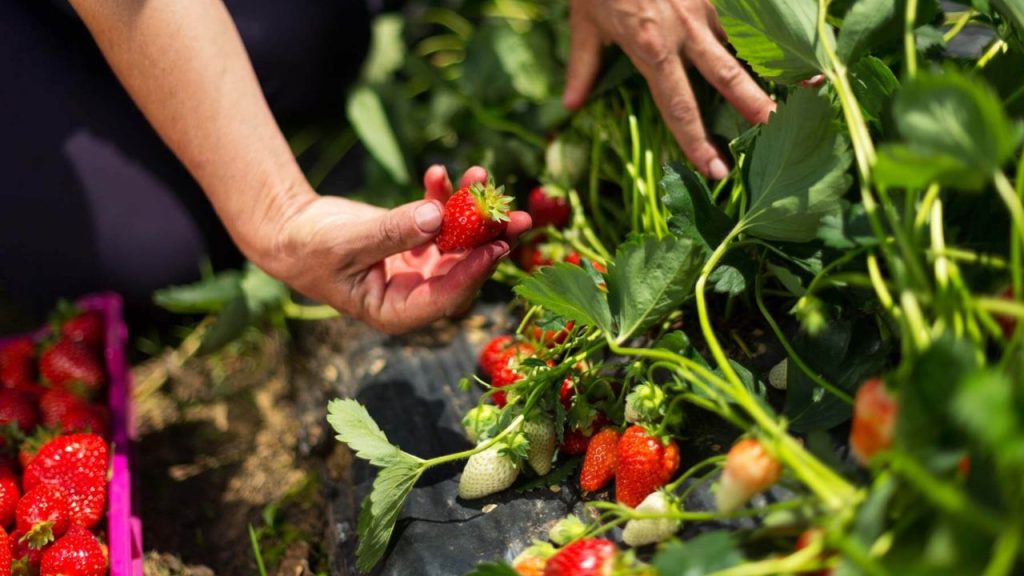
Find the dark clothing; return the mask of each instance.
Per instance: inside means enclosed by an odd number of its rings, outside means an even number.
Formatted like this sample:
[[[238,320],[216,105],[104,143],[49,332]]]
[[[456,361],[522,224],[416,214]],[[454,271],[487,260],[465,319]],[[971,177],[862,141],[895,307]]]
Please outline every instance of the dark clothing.
[[[81,21],[63,3],[32,0],[0,1],[0,175],[0,296],[45,311],[56,299],[109,288],[123,293],[129,303],[146,302],[154,289],[196,279],[201,260],[208,255],[216,266],[238,264],[240,258],[201,190],[152,129],[115,78]],[[274,114],[283,126],[297,126],[341,116],[346,86],[356,75],[369,43],[369,18],[365,2],[338,0],[226,0],[226,4],[237,25]]]

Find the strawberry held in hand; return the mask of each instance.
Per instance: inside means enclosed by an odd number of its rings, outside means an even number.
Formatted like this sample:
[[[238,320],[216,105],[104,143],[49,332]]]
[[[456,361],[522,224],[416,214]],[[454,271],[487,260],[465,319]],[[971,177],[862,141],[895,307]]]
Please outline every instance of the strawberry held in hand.
[[[467,188],[461,188],[446,201],[440,232],[435,241],[441,253],[458,252],[472,249],[492,241],[505,233],[510,219],[509,211],[512,198],[504,195],[501,188],[495,188],[492,183],[485,184],[473,183]]]

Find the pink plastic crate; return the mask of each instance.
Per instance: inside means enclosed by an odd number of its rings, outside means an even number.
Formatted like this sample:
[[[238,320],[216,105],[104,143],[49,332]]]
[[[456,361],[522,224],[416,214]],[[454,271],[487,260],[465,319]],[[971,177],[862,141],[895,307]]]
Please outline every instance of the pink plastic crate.
[[[135,435],[131,396],[131,374],[125,355],[128,332],[123,316],[123,304],[120,296],[113,293],[102,293],[83,297],[76,302],[80,309],[100,312],[104,318],[106,330],[104,348],[104,357],[109,378],[108,401],[111,417],[112,445],[112,473],[109,485],[107,525],[111,576],[143,576],[143,558],[141,520],[133,513],[130,445]],[[45,335],[45,329],[36,335]]]

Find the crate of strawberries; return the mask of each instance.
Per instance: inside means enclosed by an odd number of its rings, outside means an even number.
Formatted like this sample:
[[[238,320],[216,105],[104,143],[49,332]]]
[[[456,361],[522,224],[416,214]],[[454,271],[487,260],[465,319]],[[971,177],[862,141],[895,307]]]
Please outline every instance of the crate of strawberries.
[[[129,446],[132,434],[130,407],[130,376],[124,352],[127,330],[122,317],[122,301],[116,294],[96,294],[57,308],[51,324],[31,334],[0,339],[0,576],[19,574],[47,576],[142,576],[141,525],[132,512]]]

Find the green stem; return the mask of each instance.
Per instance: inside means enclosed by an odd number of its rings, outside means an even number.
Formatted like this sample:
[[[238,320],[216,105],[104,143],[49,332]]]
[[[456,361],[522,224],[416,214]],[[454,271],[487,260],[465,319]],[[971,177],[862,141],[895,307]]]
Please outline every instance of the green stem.
[[[1003,532],[996,542],[991,559],[982,576],[1008,576],[1013,572],[1024,535],[1020,523]]]
[[[707,458],[690,467],[687,471],[670,484],[666,486],[666,490],[673,492],[685,481],[696,474],[700,470],[707,467],[712,466],[725,461],[726,457],[725,455],[716,455]]]
[[[997,39],[992,45],[977,62],[976,67],[978,70],[982,69],[1000,52],[1006,49],[1007,43],[1001,39]]]
[[[970,9],[965,10],[954,23],[950,30],[945,33],[943,37],[944,42],[948,43],[959,34],[975,15],[975,10],[968,8]]]
[[[914,35],[914,25],[916,20],[917,10],[917,0],[907,0],[906,6],[904,26],[904,52],[907,77],[912,79],[916,76],[917,70],[917,53]]]
[[[465,459],[484,451],[492,447],[511,433],[518,431],[525,418],[525,414],[520,414],[501,432],[486,442],[471,449],[456,453],[439,456],[431,459],[425,460],[417,458],[419,460],[423,470],[452,461]]]

